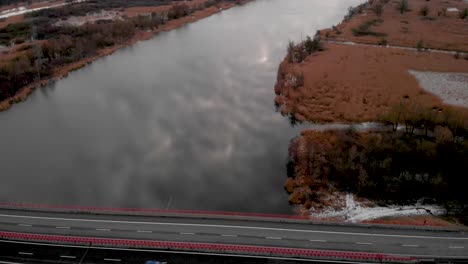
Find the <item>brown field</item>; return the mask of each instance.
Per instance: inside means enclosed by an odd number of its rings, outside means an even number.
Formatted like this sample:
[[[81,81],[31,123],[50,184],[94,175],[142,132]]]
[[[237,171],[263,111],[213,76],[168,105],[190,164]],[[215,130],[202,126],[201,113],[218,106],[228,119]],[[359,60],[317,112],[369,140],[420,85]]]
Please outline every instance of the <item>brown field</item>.
[[[336,44],[328,44],[325,51],[309,56],[302,64],[291,64],[284,61],[280,67],[280,79],[277,86],[277,102],[283,105],[281,109],[283,113],[294,112],[299,119],[323,122],[340,121],[351,121],[358,122],[375,120],[381,114],[405,98],[411,99],[424,105],[440,107],[441,103],[440,99],[434,95],[424,91],[413,76],[408,73],[408,69],[423,71],[450,72],[466,72],[468,68],[468,60],[460,59],[455,59],[453,55],[447,54],[423,52],[379,47],[351,46]],[[282,85],[281,73],[304,74],[304,86],[295,88]]]
[[[390,1],[385,5],[381,16],[376,15],[372,8],[361,14],[357,14],[348,22],[338,24],[337,29],[342,33],[338,34],[336,30],[324,30],[321,34],[325,37],[326,32],[329,32],[329,39],[342,39],[362,43],[370,43],[377,44],[383,39],[387,40],[388,44],[402,46],[415,47],[419,41],[423,42],[425,47],[431,48],[462,51],[468,52],[468,19],[460,19],[457,12],[446,12],[445,16],[441,14],[443,8],[455,8],[462,10],[468,7],[468,2],[453,0],[434,0],[430,1],[422,0],[410,0],[409,5],[410,10],[402,15],[397,8],[398,1]],[[352,30],[364,22],[373,19],[382,19],[383,21],[377,26],[372,27],[373,31],[386,34],[386,37],[363,36],[354,36]],[[424,6],[428,6],[429,14],[425,17],[421,15],[420,11]],[[378,3],[378,1],[374,1],[374,5]]]
[[[401,15],[397,8],[398,1],[390,1],[384,5],[383,13],[380,17],[375,14],[373,6],[382,1],[375,0],[373,4],[364,9],[349,20],[340,24],[334,29],[322,30],[320,33],[325,50],[308,56],[303,63],[289,63],[286,58],[280,66],[278,73],[278,81],[275,87],[276,96],[275,103],[280,105],[282,114],[293,114],[299,121],[328,122],[353,122],[374,121],[392,106],[407,98],[424,106],[445,107],[439,97],[422,89],[415,78],[407,70],[468,73],[468,54],[461,54],[457,60],[453,54],[401,49],[374,45],[346,45],[323,41],[329,40],[376,44],[385,39],[387,44],[415,48],[420,41],[424,48],[447,49],[458,51],[468,51],[468,19],[460,19],[457,12],[447,12],[446,16],[437,13],[443,8],[454,7],[461,9],[468,7],[468,3],[454,0],[436,0],[432,1],[420,0],[408,1],[411,10]],[[378,36],[354,36],[352,30],[364,22],[375,19],[383,19],[381,23],[370,28],[371,32],[385,33],[386,37]],[[426,5],[429,9],[429,19],[423,17],[419,10]],[[304,83],[292,85],[294,78],[303,76]],[[402,31],[402,27],[408,28],[408,32]],[[460,106],[461,111],[468,111]]]
[[[376,224],[395,225],[423,226],[436,227],[457,227],[458,225],[452,222],[446,220],[441,217],[431,216],[406,216],[404,217],[387,217],[379,219],[364,221],[364,223]]]

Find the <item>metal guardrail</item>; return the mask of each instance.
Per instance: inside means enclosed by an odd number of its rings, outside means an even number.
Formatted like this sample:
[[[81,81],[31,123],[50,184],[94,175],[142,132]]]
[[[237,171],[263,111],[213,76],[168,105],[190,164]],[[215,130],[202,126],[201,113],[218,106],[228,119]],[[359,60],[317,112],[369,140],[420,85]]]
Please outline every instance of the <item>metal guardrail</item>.
[[[404,257],[375,253],[336,251],[287,248],[275,247],[268,247],[241,245],[204,243],[179,242],[144,240],[122,239],[98,238],[88,237],[50,235],[10,232],[0,232],[0,238],[4,240],[14,240],[42,242],[71,245],[76,245],[110,247],[145,248],[171,250],[175,251],[179,250],[199,252],[208,252],[259,255],[274,256],[301,257],[320,259],[363,261],[399,263],[416,263],[417,259],[409,257]]]

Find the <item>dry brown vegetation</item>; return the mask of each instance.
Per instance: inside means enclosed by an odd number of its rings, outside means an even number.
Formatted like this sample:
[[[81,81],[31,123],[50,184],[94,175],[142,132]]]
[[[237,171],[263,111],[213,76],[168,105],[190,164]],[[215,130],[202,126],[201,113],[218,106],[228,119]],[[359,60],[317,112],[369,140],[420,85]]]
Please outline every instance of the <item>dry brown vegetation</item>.
[[[283,115],[288,115],[291,121],[334,122],[352,122],[377,121],[388,125],[386,129],[366,132],[344,131],[303,131],[300,136],[291,140],[287,170],[288,178],[285,184],[290,203],[306,210],[312,207],[316,209],[332,206],[329,199],[338,191],[350,191],[360,196],[385,203],[412,203],[422,197],[432,197],[433,201],[445,205],[454,218],[461,216],[461,221],[468,222],[466,217],[468,197],[460,186],[466,186],[468,178],[459,173],[467,162],[468,106],[457,107],[444,104],[439,97],[422,89],[408,70],[464,73],[468,71],[468,60],[464,59],[468,50],[468,19],[463,18],[467,2],[451,0],[421,0],[405,1],[371,0],[362,5],[349,9],[349,13],[338,26],[320,31],[323,50],[311,54],[295,53],[292,60],[290,51],[279,67],[275,102]],[[445,220],[389,219],[381,222],[399,224],[405,222],[411,224],[446,225]],[[458,53],[427,52],[427,48],[450,50]],[[461,12],[447,12],[448,7],[458,8]],[[413,49],[403,49],[391,46],[405,46]],[[355,42],[359,45],[351,45],[341,42]]]
[[[290,195],[289,202],[294,205],[299,205],[305,209],[311,208],[320,209],[330,205],[329,197],[337,191],[346,191],[379,202],[397,204],[410,204],[423,197],[429,198],[434,202],[445,205],[450,215],[461,216],[461,221],[468,224],[468,209],[467,205],[468,199],[464,189],[468,182],[468,176],[461,174],[468,160],[468,115],[452,109],[445,110],[426,108],[414,102],[404,101],[394,107],[381,118],[381,122],[388,125],[386,129],[363,132],[337,130],[331,131],[303,131],[300,136],[292,140],[289,148],[288,177],[284,187]]]
[[[438,97],[423,90],[419,85],[416,79],[408,73],[408,69],[423,71],[450,72],[465,72],[468,68],[468,60],[456,60],[451,54],[427,53],[420,53],[412,51],[374,47],[350,46],[335,44],[326,44],[324,52],[315,53],[300,64],[292,64],[286,60],[280,65],[277,84],[275,90],[277,94],[276,101],[281,107],[281,113],[294,113],[299,120],[307,120],[319,122],[346,121],[362,122],[376,120],[379,115],[404,98],[408,98],[418,101],[427,106],[441,107],[441,101]],[[304,83],[302,87],[296,88],[288,82],[292,76],[304,75]]]
[[[398,10],[399,1],[392,1],[374,0],[372,4],[368,7],[363,9],[360,13],[356,12],[349,21],[344,22],[338,25],[333,29],[322,30],[323,36],[327,35],[329,39],[346,40],[361,43],[369,43],[378,44],[382,37],[370,35],[366,36],[357,36],[353,33],[353,29],[359,28],[362,24],[375,19],[380,19],[378,25],[373,26],[373,30],[386,35],[385,38],[390,45],[397,45],[402,46],[415,47],[420,40],[430,48],[444,49],[449,50],[468,51],[468,19],[460,19],[460,12],[448,12],[446,8],[456,8],[461,12],[468,7],[468,3],[463,1],[451,0],[414,0],[408,1],[409,11],[402,13]],[[376,5],[382,5],[382,14],[379,16],[375,10]],[[428,12],[425,16],[421,16],[421,11],[426,7]]]
[[[402,45],[423,50],[427,47],[468,51],[468,19],[460,19],[457,13],[435,14],[435,19],[428,19],[424,17],[433,17],[435,10],[444,10],[448,7],[457,7],[461,9],[468,4],[453,0],[447,1],[429,1],[421,0],[409,1],[409,10],[402,13],[398,10],[398,1],[375,0],[365,5],[350,9],[350,13],[340,25],[331,29],[320,31],[321,37],[325,51],[313,53],[299,62],[292,62],[288,55],[279,68],[275,102],[282,114],[291,116],[300,121],[328,122],[337,121],[359,122],[376,120],[379,115],[404,98],[418,101],[423,105],[430,107],[442,107],[441,101],[438,97],[423,90],[415,78],[408,73],[410,69],[422,71],[449,72],[466,72],[468,68],[468,60],[454,58],[464,58],[465,54],[459,55],[427,52],[372,46],[349,45],[327,42],[327,40],[342,41],[351,41],[359,43],[373,43],[383,45]],[[427,6],[427,15],[422,17],[419,10]],[[294,81],[303,76],[303,81],[300,86]],[[409,28],[407,32],[401,32],[402,27]]]
[[[363,221],[365,223],[374,224],[397,225],[423,226],[436,227],[457,227],[457,225],[452,222],[442,218],[434,216],[416,216],[394,217],[387,217],[379,219]]]

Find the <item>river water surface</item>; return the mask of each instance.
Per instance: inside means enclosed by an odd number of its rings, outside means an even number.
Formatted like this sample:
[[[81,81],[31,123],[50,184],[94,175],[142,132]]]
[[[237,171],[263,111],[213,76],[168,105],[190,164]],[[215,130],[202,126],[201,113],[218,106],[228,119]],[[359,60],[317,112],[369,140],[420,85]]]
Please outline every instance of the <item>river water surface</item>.
[[[26,202],[65,205],[191,209],[276,213],[291,213],[283,186],[286,175],[285,167],[289,140],[299,134],[299,128],[292,128],[286,119],[274,111],[274,86],[278,66],[285,54],[288,40],[298,41],[307,34],[313,35],[316,30],[338,23],[346,12],[348,6],[358,4],[359,0],[257,0],[170,32],[163,33],[152,39],[121,50],[71,74],[66,78],[33,93],[28,100],[0,114],[0,202]]]

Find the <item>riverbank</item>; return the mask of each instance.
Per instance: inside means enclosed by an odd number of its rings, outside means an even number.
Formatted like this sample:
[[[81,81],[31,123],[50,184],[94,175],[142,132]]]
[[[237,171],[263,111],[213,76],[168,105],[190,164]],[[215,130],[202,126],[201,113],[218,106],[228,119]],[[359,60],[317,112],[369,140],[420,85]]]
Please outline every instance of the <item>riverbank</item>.
[[[402,100],[409,99],[416,101],[425,106],[430,107],[442,108],[443,104],[441,99],[433,93],[424,90],[408,70],[431,72],[464,73],[468,67],[468,60],[454,59],[454,55],[412,51],[370,46],[351,46],[332,43],[324,43],[325,51],[308,56],[303,63],[291,63],[284,59],[279,68],[278,81],[275,88],[276,96],[275,102],[281,106],[280,111],[284,114],[293,114],[299,121],[326,122],[366,122],[375,121],[383,113]],[[294,87],[289,80],[295,76],[304,76],[303,85],[299,87]]]
[[[82,68],[101,57],[109,55],[122,48],[130,46],[140,41],[148,40],[161,32],[173,30],[183,26],[189,23],[195,22],[199,20],[233,7],[239,4],[244,4],[252,0],[243,0],[238,2],[228,1],[223,1],[215,5],[194,12],[190,15],[175,19],[170,20],[154,29],[150,30],[137,30],[133,36],[128,40],[122,43],[101,49],[97,50],[96,54],[90,57],[83,58],[83,59],[54,68],[50,77],[48,78],[33,82],[21,88],[14,96],[1,101],[0,102],[0,112],[9,109],[14,104],[26,100],[29,95],[37,88],[45,86],[67,76],[69,72]],[[133,15],[129,11],[129,16],[138,16],[143,12],[155,12],[154,8],[149,7],[148,9],[141,6],[139,12],[133,12]],[[159,6],[158,11],[165,12],[170,9],[172,5],[167,6]],[[204,4],[204,0],[192,1],[191,5]]]
[[[389,125],[387,131],[318,131],[306,130],[291,141],[289,152],[288,178],[284,186],[289,195],[289,203],[298,207],[302,214],[317,215],[330,209],[343,209],[344,205],[336,195],[342,192],[351,192],[370,199],[369,208],[375,207],[377,201],[382,204],[414,204],[419,197],[431,197],[451,210],[454,215],[464,211],[463,201],[467,200],[457,185],[466,185],[447,164],[443,156],[458,157],[462,165],[467,158],[462,150],[467,148],[466,135],[468,128],[468,109],[465,101],[468,95],[468,61],[466,36],[468,27],[468,19],[462,17],[463,10],[468,7],[468,3],[457,1],[393,1],[374,0],[350,9],[342,23],[329,29],[320,30],[313,39],[300,43],[290,43],[288,54],[279,67],[275,93],[275,103],[281,112],[295,122],[306,121],[323,123],[336,122],[353,124],[363,122],[381,122]],[[393,223],[402,223],[401,219],[397,219]],[[434,169],[426,164],[435,164]],[[419,190],[434,190],[426,193]],[[406,5],[403,11],[400,5]]]

